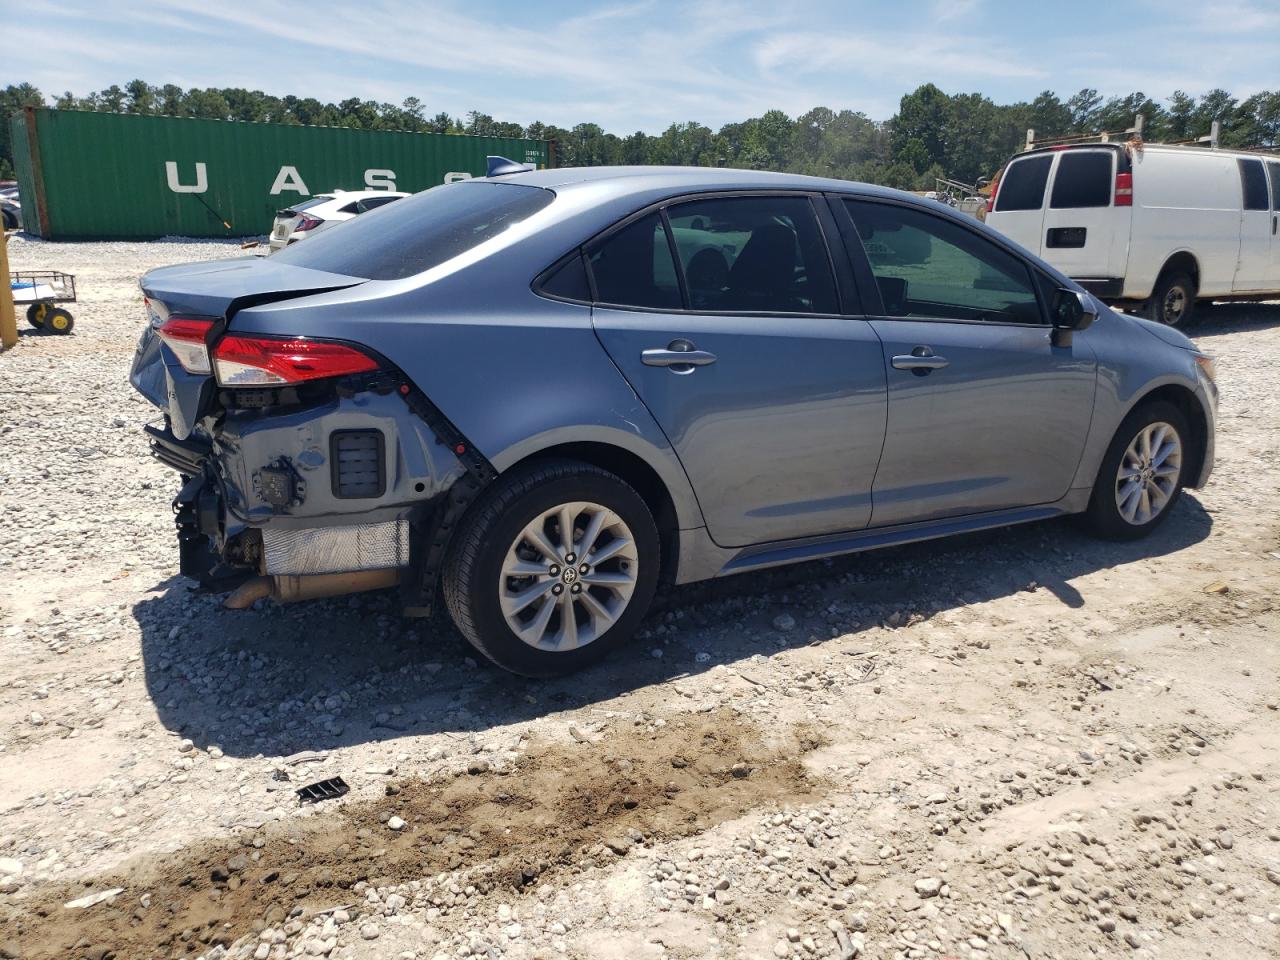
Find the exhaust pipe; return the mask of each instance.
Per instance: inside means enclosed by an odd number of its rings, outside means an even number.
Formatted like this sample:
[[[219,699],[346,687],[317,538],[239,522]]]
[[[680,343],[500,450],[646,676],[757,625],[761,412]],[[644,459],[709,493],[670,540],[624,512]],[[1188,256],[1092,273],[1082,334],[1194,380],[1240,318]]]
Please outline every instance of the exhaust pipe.
[[[278,602],[285,603],[329,597],[386,588],[397,585],[400,580],[400,570],[395,568],[344,573],[301,575],[260,576],[245,582],[226,598],[223,605],[228,609],[246,609],[261,598],[270,597]]]

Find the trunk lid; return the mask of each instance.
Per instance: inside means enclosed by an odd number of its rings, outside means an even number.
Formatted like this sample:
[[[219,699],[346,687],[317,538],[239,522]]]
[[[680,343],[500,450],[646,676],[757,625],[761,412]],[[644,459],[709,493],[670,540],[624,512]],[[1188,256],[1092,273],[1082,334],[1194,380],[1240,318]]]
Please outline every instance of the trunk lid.
[[[140,282],[148,303],[148,322],[139,339],[130,374],[130,383],[146,398],[168,414],[173,434],[179,439],[187,438],[207,409],[214,393],[214,377],[188,373],[155,334],[158,327],[173,315],[229,320],[237,310],[256,304],[274,302],[359,285],[364,279],[278,263],[270,258],[250,257],[158,268],[147,273]]]

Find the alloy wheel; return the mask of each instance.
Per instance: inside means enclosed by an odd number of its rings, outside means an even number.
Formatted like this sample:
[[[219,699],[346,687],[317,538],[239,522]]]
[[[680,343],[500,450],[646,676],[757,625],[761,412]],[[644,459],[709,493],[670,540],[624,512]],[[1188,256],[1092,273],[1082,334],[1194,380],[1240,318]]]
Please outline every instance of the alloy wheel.
[[[639,568],[637,547],[630,529],[616,512],[593,502],[569,502],[546,510],[526,525],[507,551],[501,570],[499,588],[500,605],[508,626],[525,644],[544,651],[562,652],[581,648],[603,635],[625,611],[635,590]]]
[[[1118,512],[1127,523],[1140,526],[1150,522],[1166,508],[1176,491],[1182,465],[1183,450],[1180,436],[1173,426],[1161,421],[1145,425],[1130,442],[1121,459],[1116,479],[1115,495]]]

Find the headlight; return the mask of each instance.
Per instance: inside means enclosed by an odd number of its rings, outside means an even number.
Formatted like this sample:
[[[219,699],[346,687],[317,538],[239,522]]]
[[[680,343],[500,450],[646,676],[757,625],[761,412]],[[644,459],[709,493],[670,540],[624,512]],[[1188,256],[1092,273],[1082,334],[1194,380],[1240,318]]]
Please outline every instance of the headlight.
[[[1216,367],[1214,359],[1206,355],[1197,353],[1194,356],[1195,361],[1208,379],[1212,382],[1216,383]]]

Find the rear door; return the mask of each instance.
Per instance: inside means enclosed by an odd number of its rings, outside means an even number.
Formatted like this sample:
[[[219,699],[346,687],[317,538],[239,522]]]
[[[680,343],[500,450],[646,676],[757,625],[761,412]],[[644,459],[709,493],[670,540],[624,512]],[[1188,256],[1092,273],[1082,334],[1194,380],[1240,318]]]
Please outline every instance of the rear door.
[[[806,194],[723,195],[674,202],[662,213],[648,213],[611,232],[587,250],[594,291],[593,321],[599,340],[665,432],[693,485],[713,540],[726,547],[862,529],[871,516],[871,490],[885,427],[885,374],[879,340],[866,319],[842,316],[832,270],[848,271],[848,263],[833,263],[819,218],[830,222],[830,212]]]
[[[870,323],[881,337],[888,380],[888,420],[884,446],[873,490],[872,526],[877,527],[1050,503],[1066,495],[1075,474],[1091,422],[1097,363],[1085,335],[1076,334],[1070,346],[1055,346],[1047,320],[1045,282],[1021,259],[978,231],[916,206],[887,201],[847,200],[849,248],[856,261],[864,251],[879,299]]]
[[[1053,154],[1043,153],[1014,159],[1007,166],[997,185],[994,209],[985,218],[988,224],[1034,253],[1042,254],[1042,232],[1046,189],[1053,160]]]
[[[1123,196],[1119,207],[1113,195],[1119,173],[1126,182],[1125,189],[1132,191],[1132,178],[1127,157],[1122,151],[1108,148],[1076,149],[1058,151],[1052,176],[1047,207],[1043,222],[1041,256],[1072,278],[1121,278],[1125,276],[1132,211],[1132,192]]]
[[[1237,292],[1260,292],[1275,288],[1270,284],[1273,215],[1271,209],[1266,171],[1260,158],[1237,158],[1242,190],[1242,205],[1239,253],[1232,291]]]

